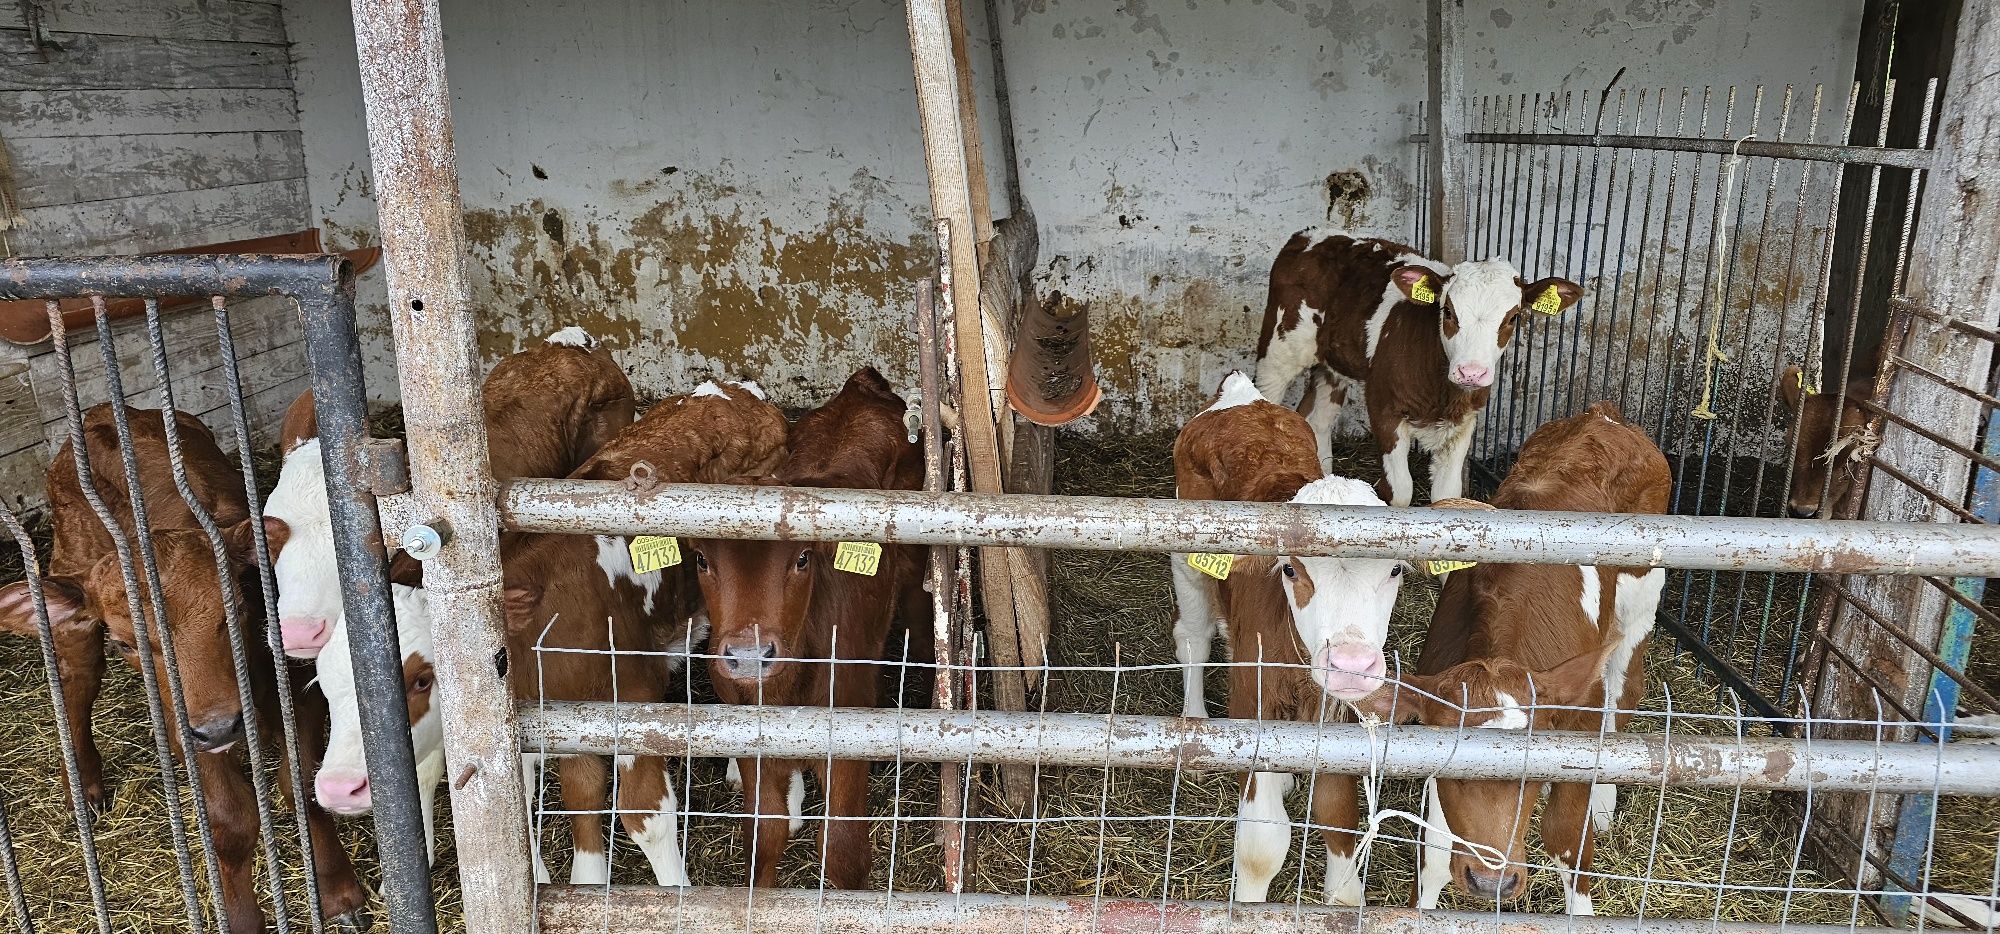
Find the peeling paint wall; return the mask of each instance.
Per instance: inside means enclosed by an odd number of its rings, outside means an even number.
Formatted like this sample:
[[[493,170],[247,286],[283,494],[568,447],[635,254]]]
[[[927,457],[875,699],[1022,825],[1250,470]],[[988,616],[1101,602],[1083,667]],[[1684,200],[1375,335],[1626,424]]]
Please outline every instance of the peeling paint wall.
[[[483,315],[479,346],[489,363],[560,327],[576,323],[609,340],[644,395],[685,391],[711,375],[748,376],[769,384],[782,404],[817,403],[859,365],[878,364],[895,383],[915,382],[914,349],[905,332],[916,280],[931,270],[930,213],[903,6],[894,0],[703,2],[640,0],[444,0],[443,15],[474,295]],[[374,240],[375,221],[351,27],[345,4],[290,4],[315,216],[342,246]],[[374,397],[396,395],[378,273],[361,294],[375,312],[367,338]],[[982,24],[975,23],[975,70],[986,73]]]
[[[1198,408],[1227,370],[1249,364],[1254,350],[1269,263],[1289,232],[1323,223],[1406,240],[1411,238],[1416,150],[1401,141],[1413,127],[1411,108],[1425,95],[1426,55],[1422,0],[1006,0],[1001,21],[1026,192],[1043,225],[1042,280],[1091,300],[1106,423],[1176,421]],[[1600,89],[1624,66],[1623,86],[1823,81],[1843,89],[1851,76],[1860,0],[1467,0],[1467,93]]]
[[[928,269],[928,206],[901,2],[896,0],[706,3],[658,0],[443,2],[477,299],[488,310],[481,348],[495,356],[564,323],[582,323],[611,337],[644,392],[670,393],[712,373],[745,374],[773,383],[786,403],[812,402],[862,362],[880,363],[900,382],[913,377],[903,326],[914,280]],[[1090,300],[1104,403],[1097,425],[1173,422],[1190,413],[1228,370],[1250,362],[1270,259],[1290,231],[1320,223],[1409,240],[1416,189],[1412,108],[1425,92],[1424,0],[999,0],[997,29],[1004,43],[1023,188],[1041,223],[1040,282]],[[1468,93],[1601,89],[1622,66],[1621,86],[1823,81],[1843,88],[1851,74],[1862,0],[1467,0]],[[341,246],[372,239],[374,219],[348,15],[341,4],[288,4],[315,217]],[[967,3],[996,206],[1006,204],[980,2]],[[380,323],[369,347],[378,398],[394,395]],[[379,283],[364,283],[363,300],[380,302]]]

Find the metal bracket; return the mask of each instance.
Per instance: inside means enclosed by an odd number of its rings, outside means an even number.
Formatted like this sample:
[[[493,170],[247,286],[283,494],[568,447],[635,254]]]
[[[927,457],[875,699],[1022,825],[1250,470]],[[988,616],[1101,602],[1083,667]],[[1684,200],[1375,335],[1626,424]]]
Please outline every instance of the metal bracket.
[[[357,453],[363,486],[378,497],[408,493],[411,488],[405,443],[402,439],[379,439],[369,438],[361,441],[357,448]]]

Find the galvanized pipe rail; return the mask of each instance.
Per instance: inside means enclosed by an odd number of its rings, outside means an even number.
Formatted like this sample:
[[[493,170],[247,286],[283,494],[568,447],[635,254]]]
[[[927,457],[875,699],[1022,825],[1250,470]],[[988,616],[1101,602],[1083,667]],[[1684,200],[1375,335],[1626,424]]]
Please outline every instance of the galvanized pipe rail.
[[[1916,748],[1868,741],[1637,733],[1579,733],[1378,726],[1343,723],[1250,722],[1157,716],[901,709],[553,702],[522,706],[518,712],[524,746],[559,754],[654,754],[662,756],[875,759],[894,749],[902,762],[976,762],[1031,765],[1364,774],[1373,758],[1386,777],[1688,785],[1765,790],[2000,795],[2000,745],[1961,744]]]
[[[1788,923],[1781,919],[1760,923],[1676,919],[1538,915],[1499,912],[1433,911],[1377,906],[1362,908],[1281,902],[1260,903],[980,894],[850,892],[800,889],[681,888],[555,885],[542,888],[539,903],[540,930],[546,934],[607,931],[838,931],[847,934],[903,934],[1034,930],[1038,934],[1157,934],[1164,931],[1212,934],[1266,934],[1273,931],[1390,934],[1508,934],[1544,930],[1583,934],[1850,934],[1898,930],[1863,926]]]
[[[1468,144],[1512,144],[1542,146],[1564,146],[1668,152],[1682,152],[1774,158],[1851,165],[1920,170],[1931,170],[1936,164],[1935,150],[1755,140],[1736,141],[1731,139],[1646,135],[1491,132],[1471,132],[1463,136]],[[1419,132],[1405,138],[1410,144],[1429,144],[1431,135]]]
[[[613,482],[523,479],[504,484],[499,502],[503,524],[519,530],[579,534],[654,534],[707,537],[1156,551],[1415,558],[1857,574],[1932,574],[1981,577],[2000,576],[2000,528],[1963,525],[1518,511],[1444,510],[1001,494],[828,490],[688,484],[665,485],[642,495]]]

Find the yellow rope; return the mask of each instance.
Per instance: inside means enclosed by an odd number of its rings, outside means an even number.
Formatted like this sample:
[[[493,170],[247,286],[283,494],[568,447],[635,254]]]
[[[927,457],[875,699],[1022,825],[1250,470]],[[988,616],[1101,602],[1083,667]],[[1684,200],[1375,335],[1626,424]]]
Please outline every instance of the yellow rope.
[[[1696,419],[1711,420],[1718,416],[1710,406],[1713,396],[1716,364],[1732,362],[1720,347],[1719,335],[1723,315],[1726,309],[1726,292],[1721,267],[1730,245],[1728,232],[1736,177],[1741,161],[1740,147],[1745,142],[1756,137],[1754,133],[1736,141],[1723,180],[1722,197],[1722,212],[1716,232],[1717,246],[1712,258],[1710,277],[1712,311],[1707,337],[1701,399],[1690,415]]]

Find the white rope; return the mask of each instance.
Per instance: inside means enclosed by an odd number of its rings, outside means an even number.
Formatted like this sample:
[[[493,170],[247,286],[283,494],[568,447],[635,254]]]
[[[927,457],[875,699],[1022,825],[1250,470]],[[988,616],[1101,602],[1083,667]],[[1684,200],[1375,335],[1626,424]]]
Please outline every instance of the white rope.
[[[1691,417],[1704,420],[1715,419],[1717,415],[1710,406],[1713,397],[1715,364],[1732,362],[1720,348],[1719,335],[1726,302],[1726,291],[1721,268],[1730,246],[1729,233],[1730,215],[1737,172],[1742,160],[1740,146],[1757,135],[1753,133],[1736,140],[1722,183],[1722,213],[1716,229],[1716,248],[1711,257],[1710,279],[1712,308],[1708,332],[1704,368],[1702,396],[1697,406],[1690,413]]]
[[[1445,825],[1432,823],[1419,815],[1398,809],[1378,809],[1378,789],[1380,781],[1381,745],[1377,742],[1381,721],[1373,716],[1360,714],[1361,723],[1369,736],[1369,771],[1362,781],[1368,812],[1367,827],[1357,843],[1357,853],[1365,853],[1381,832],[1381,826],[1387,819],[1400,818],[1445,838],[1448,845],[1461,845],[1487,869],[1496,871],[1505,869],[1508,864],[1505,853],[1493,847],[1466,839],[1454,833]],[[1430,841],[1426,837],[1422,845],[1429,847]]]

